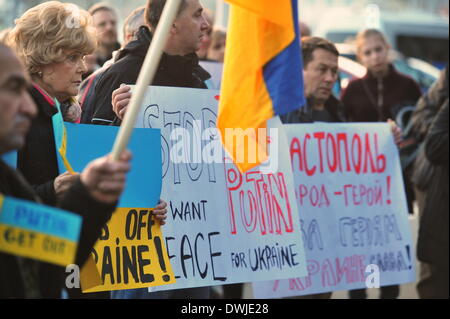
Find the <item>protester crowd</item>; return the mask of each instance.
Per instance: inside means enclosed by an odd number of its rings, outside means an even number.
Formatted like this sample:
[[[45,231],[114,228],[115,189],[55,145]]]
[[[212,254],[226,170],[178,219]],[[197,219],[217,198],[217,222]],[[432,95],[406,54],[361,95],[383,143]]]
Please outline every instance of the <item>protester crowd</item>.
[[[117,28],[120,17],[117,10],[106,3],[97,4],[87,10],[79,9],[76,16],[78,24],[75,29],[66,23],[74,11],[70,4],[53,1],[47,1],[26,11],[10,29],[1,32],[0,57],[0,156],[14,150],[18,151],[17,170],[12,169],[0,159],[0,194],[70,210],[84,218],[75,263],[83,266],[104,225],[110,219],[125,185],[131,154],[125,151],[118,162],[106,156],[93,161],[80,173],[67,172],[59,175],[57,159],[59,154],[54,135],[64,124],[57,125],[57,120],[75,123],[120,126],[132,95],[129,85],[135,85],[166,0],[148,0],[145,6],[137,8],[124,21],[122,45],[119,41]],[[301,23],[303,64],[304,89],[307,100],[307,106],[282,117],[283,123],[346,122],[389,122],[400,153],[411,157],[403,171],[411,202],[418,201],[420,224],[416,255],[421,264],[417,290],[421,298],[448,298],[448,237],[448,173],[449,155],[448,132],[448,66],[440,78],[425,95],[413,78],[398,72],[389,59],[390,44],[379,30],[363,29],[356,37],[357,58],[367,69],[366,77],[352,80],[339,97],[333,96],[333,88],[339,77],[338,49],[328,40],[312,36],[307,26]],[[183,0],[173,25],[153,82],[157,86],[207,89],[210,75],[200,64],[200,60],[224,62],[226,30],[214,25],[213,13],[203,8],[198,0]],[[61,298],[64,287],[64,268],[4,253],[0,253],[0,298]],[[223,296],[210,287],[148,293],[147,288],[86,296],[79,291],[68,291],[68,298],[142,298],[146,299],[179,298],[201,299],[214,298],[243,298],[243,285],[223,286]],[[393,122],[402,106],[417,105],[407,128],[402,130]],[[381,287],[380,298],[391,299],[399,297],[400,286]],[[153,213],[161,223],[165,223],[168,205],[163,200]],[[349,291],[350,298],[367,298],[365,290]],[[302,297],[304,299],[329,299],[332,293]]]

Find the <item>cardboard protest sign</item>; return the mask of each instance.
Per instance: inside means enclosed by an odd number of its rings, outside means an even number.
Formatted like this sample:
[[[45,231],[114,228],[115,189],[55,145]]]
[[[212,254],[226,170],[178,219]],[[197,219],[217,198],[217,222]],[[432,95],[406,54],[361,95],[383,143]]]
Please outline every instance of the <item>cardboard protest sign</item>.
[[[156,289],[172,289],[198,287],[281,278],[287,278],[292,274],[306,273],[303,248],[298,220],[287,142],[280,149],[279,168],[270,174],[262,174],[260,167],[242,175],[233,164],[225,164],[225,155],[216,128],[219,92],[206,90],[158,87],[150,87],[136,124],[139,128],[160,128],[163,159],[162,173],[163,177],[162,197],[169,202],[169,214],[167,224],[164,229],[168,254],[177,280],[177,284]]]
[[[0,194],[0,251],[6,253],[38,260],[66,267],[65,266],[74,262],[80,232],[81,228],[82,218],[75,214],[51,207],[23,200],[10,197],[6,197]]]
[[[118,204],[118,208],[104,229],[93,251],[93,258],[103,284],[99,286],[83,288],[83,292],[91,292],[126,289],[143,288],[155,285],[163,285],[176,282],[172,271],[166,251],[164,241],[159,223],[155,223],[151,211],[159,202],[161,186],[160,130],[136,129],[131,140],[129,147],[133,155],[131,171],[127,175],[127,186]],[[80,171],[92,160],[108,153],[118,131],[117,127],[86,125],[75,125],[66,123],[68,146],[67,158],[75,171]]]
[[[175,279],[164,249],[164,238],[161,231],[161,227],[156,223],[148,208],[135,209],[119,208],[108,223],[94,249],[94,260],[98,266],[103,285],[88,289],[84,289],[83,292],[92,292],[140,288],[145,288],[154,285],[161,285],[174,283]]]
[[[298,276],[287,280],[253,283],[255,298],[275,298],[344,290],[409,283],[415,281],[415,265],[411,231],[409,227],[406,200],[398,151],[394,143],[389,124],[333,124],[316,123],[284,125],[289,141],[292,165],[294,173],[296,198],[299,209],[301,229],[305,245],[309,275],[305,277]]]

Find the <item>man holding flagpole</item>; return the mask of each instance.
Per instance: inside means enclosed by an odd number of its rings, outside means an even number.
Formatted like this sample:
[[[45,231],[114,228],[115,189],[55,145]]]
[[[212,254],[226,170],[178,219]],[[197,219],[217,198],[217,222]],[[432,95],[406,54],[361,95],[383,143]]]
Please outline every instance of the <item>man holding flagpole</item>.
[[[207,88],[205,82],[211,76],[198,63],[198,58],[195,52],[200,48],[201,41],[210,28],[203,14],[203,8],[198,0],[181,0],[181,5],[177,16],[170,31],[168,40],[156,73],[152,85],[159,86],[196,88]],[[130,87],[119,87],[123,84],[135,84],[142,66],[144,59],[165,5],[166,0],[148,0],[145,13],[146,26],[141,27],[137,35],[137,40],[132,42],[121,51],[117,61],[102,77],[96,87],[94,104],[96,109],[92,120],[93,124],[109,125],[113,123],[120,125],[131,97]],[[114,111],[112,107],[112,98],[113,92],[116,99],[121,101],[120,105],[114,103]]]
[[[167,0],[148,0],[144,14],[146,26],[141,27],[137,35],[137,40],[130,43],[120,54],[116,63],[104,73],[96,87],[94,104],[97,108],[91,123],[107,125],[122,125],[131,97],[130,87],[121,84],[136,84],[142,69],[147,52],[152,41],[156,39],[158,26],[161,18]],[[152,85],[161,86],[207,89],[205,82],[211,76],[198,63],[198,58],[195,52],[200,48],[201,41],[210,28],[203,14],[203,8],[198,0],[180,0],[181,4],[175,19],[169,31],[169,35],[153,80]],[[148,293],[148,289],[141,289],[112,292],[112,298],[117,299],[127,299],[131,298],[154,299],[172,298],[177,299],[208,299],[210,295],[209,287],[186,289]]]

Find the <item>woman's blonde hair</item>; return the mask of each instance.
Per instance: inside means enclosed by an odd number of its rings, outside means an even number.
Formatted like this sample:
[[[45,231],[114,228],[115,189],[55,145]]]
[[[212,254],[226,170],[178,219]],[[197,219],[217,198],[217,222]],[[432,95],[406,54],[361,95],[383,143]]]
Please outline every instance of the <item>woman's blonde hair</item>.
[[[362,47],[367,39],[370,37],[374,36],[378,36],[385,45],[389,48],[390,46],[384,34],[380,31],[376,29],[364,29],[359,32],[356,37],[355,40],[357,55],[359,57]]]
[[[87,11],[80,9],[75,4],[63,3],[56,1],[49,1],[34,7],[25,12],[21,17],[15,20],[15,27],[11,32],[9,38],[9,43],[15,50],[24,63],[30,75],[34,75],[38,73],[40,67],[64,61],[67,56],[64,51],[75,51],[85,55],[94,52],[96,45],[96,36],[91,17]]]

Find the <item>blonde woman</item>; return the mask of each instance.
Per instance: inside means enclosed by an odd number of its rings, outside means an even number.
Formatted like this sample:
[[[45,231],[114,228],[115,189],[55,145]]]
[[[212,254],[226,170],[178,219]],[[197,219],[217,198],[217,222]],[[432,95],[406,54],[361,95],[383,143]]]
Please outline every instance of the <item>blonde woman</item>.
[[[49,1],[28,10],[19,18],[10,34],[10,43],[24,64],[31,78],[32,82],[29,92],[38,108],[38,114],[27,136],[26,145],[19,153],[18,160],[18,168],[34,187],[38,194],[47,204],[54,205],[57,199],[72,183],[77,177],[70,175],[64,175],[58,176],[58,168],[54,134],[53,118],[60,110],[60,102],[66,101],[77,95],[81,82],[81,76],[86,70],[83,60],[84,56],[93,52],[96,46],[96,40],[90,16],[87,12],[71,4]]]
[[[356,38],[357,54],[359,60],[367,69],[367,73],[365,77],[351,81],[347,88],[341,93],[341,100],[345,107],[345,115],[348,121],[353,122],[379,122],[390,121],[395,118],[398,111],[404,106],[415,105],[421,95],[421,91],[419,86],[412,78],[397,71],[389,59],[390,46],[382,32],[375,29],[367,29],[358,33]],[[393,299],[398,298],[400,291],[399,286],[394,286],[381,287],[380,299]],[[362,299],[367,298],[366,291],[364,289],[350,291],[350,298],[355,299]],[[408,198],[409,210],[412,211],[412,201],[409,183],[405,184]],[[397,145],[401,142],[401,134],[395,138]]]
[[[367,73],[365,77],[352,81],[346,89],[341,93],[341,100],[345,106],[345,114],[348,121],[355,122],[377,122],[395,118],[396,112],[401,106],[410,105],[414,105],[421,96],[421,90],[419,86],[412,78],[397,71],[389,59],[390,46],[382,32],[375,29],[367,29],[362,31],[358,34],[356,39],[357,55],[359,60],[367,69]]]

